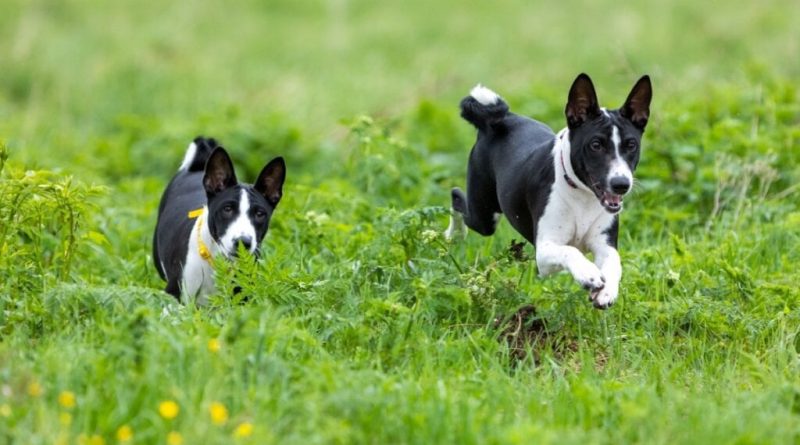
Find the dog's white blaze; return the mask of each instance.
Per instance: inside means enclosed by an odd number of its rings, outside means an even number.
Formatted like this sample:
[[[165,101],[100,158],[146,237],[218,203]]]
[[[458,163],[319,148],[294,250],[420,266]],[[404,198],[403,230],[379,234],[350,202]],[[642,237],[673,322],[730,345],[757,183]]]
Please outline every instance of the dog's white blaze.
[[[178,170],[188,170],[194,160],[197,150],[196,144],[193,141],[189,146],[186,153],[184,158]]]
[[[220,237],[220,243],[227,254],[232,254],[236,252],[237,246],[236,240],[242,237],[247,236],[251,238],[252,243],[249,249],[250,252],[255,252],[257,246],[256,231],[254,226],[249,217],[248,212],[250,207],[250,203],[247,191],[242,189],[239,207],[239,215],[227,229],[224,234]]]
[[[470,96],[477,100],[480,104],[488,106],[489,105],[493,105],[498,102],[499,98],[498,94],[478,83],[470,92]]]
[[[619,156],[619,148],[621,140],[619,133],[619,128],[615,124],[612,128],[612,142],[615,148],[616,155]]]
[[[612,178],[623,176],[632,184],[633,176],[630,168],[626,161],[622,158],[620,150],[621,140],[619,128],[618,126],[614,125],[612,131],[612,141],[615,153],[615,157],[609,169],[609,174],[607,180],[609,184]]]

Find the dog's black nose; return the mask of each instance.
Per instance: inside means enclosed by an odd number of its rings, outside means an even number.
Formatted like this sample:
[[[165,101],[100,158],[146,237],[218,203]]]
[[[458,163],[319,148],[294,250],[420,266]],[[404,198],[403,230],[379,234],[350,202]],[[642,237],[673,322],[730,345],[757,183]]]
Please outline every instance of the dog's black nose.
[[[241,237],[236,239],[235,242],[238,243],[242,244],[245,248],[245,249],[250,250],[250,249],[252,245],[252,237],[248,236],[243,236]]]
[[[630,181],[627,177],[623,176],[617,176],[610,179],[610,185],[611,189],[615,194],[619,195],[623,195],[629,190],[631,185]]]

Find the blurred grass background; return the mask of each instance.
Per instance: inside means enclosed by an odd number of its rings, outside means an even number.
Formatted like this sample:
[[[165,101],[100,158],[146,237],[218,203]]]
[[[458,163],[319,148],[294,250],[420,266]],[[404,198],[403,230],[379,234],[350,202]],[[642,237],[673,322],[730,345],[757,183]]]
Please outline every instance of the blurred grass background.
[[[610,106],[622,101],[632,82],[645,72],[653,76],[655,85],[654,117],[658,118],[658,106],[673,96],[703,96],[715,83],[740,80],[763,71],[796,79],[800,74],[800,10],[792,1],[660,2],[561,1],[556,3],[504,0],[499,2],[409,1],[401,3],[341,0],[296,2],[292,1],[124,1],[118,2],[5,0],[0,7],[0,126],[1,132],[22,162],[62,168],[98,139],[115,133],[125,116],[156,117],[158,121],[184,123],[184,131],[216,134],[215,120],[233,111],[258,123],[264,115],[279,114],[303,130],[303,137],[315,142],[338,141],[343,131],[337,122],[361,113],[395,117],[424,98],[448,105],[455,111],[458,99],[475,83],[484,82],[504,94],[562,98],[577,72],[588,71],[597,83],[601,100]],[[161,147],[178,157],[188,136]]]

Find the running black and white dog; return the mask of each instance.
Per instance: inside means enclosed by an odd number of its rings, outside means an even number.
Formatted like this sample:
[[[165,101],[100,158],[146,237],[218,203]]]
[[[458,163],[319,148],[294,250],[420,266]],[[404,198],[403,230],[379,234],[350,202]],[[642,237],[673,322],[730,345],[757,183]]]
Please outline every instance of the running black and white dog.
[[[648,120],[652,91],[649,76],[644,76],[636,83],[622,107],[616,110],[600,108],[592,81],[586,74],[580,74],[571,86],[565,111],[567,127],[556,134],[547,126],[535,120],[511,113],[507,104],[494,92],[478,84],[461,103],[461,116],[478,128],[477,140],[469,157],[466,196],[458,187],[452,190],[452,208],[450,225],[444,235],[450,239],[466,233],[464,225],[485,236],[494,234],[500,214],[505,215],[511,225],[535,247],[538,270],[542,276],[561,270],[568,270],[577,282],[589,291],[589,297],[596,308],[607,308],[616,301],[622,272],[617,246],[619,213],[622,209],[623,198],[633,186],[633,173],[639,161],[641,139]],[[583,255],[588,250],[594,254],[594,263]]]
[[[225,150],[212,138],[198,137],[190,144],[180,168],[167,187],[161,199],[153,244],[153,258],[159,274],[167,283],[165,291],[181,300],[182,295],[196,300],[198,304],[203,304],[207,296],[214,292],[212,260],[218,256],[231,258],[236,257],[240,244],[252,254],[257,254],[261,242],[266,234],[271,216],[281,198],[286,168],[282,157],[274,158],[263,168],[254,185],[240,184],[237,180],[231,159]]]

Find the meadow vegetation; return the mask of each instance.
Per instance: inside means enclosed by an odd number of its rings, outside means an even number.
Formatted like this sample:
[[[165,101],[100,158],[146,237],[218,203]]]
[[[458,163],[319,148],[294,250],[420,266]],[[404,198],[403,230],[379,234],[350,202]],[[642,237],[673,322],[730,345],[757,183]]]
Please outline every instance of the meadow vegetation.
[[[0,11],[0,444],[400,443],[796,443],[800,438],[800,149],[800,8],[790,1],[670,2],[472,2],[411,0],[396,4],[359,1],[119,2],[5,0]],[[609,311],[596,311],[569,275],[538,279],[532,250],[505,222],[491,239],[471,233],[463,244],[445,242],[450,187],[462,186],[474,130],[458,116],[457,101],[478,81],[500,92],[514,109],[561,129],[566,90],[581,70],[593,75],[602,105],[619,106],[635,80],[646,72],[653,77],[654,101],[633,196],[626,200],[619,240],[624,272],[619,302]],[[220,291],[206,307],[181,306],[163,291],[149,253],[158,200],[189,142],[198,134],[217,137],[232,154],[240,179],[252,180],[266,160],[281,154],[287,159],[287,181],[258,262],[217,263]],[[503,322],[519,309],[532,306],[521,326]]]

